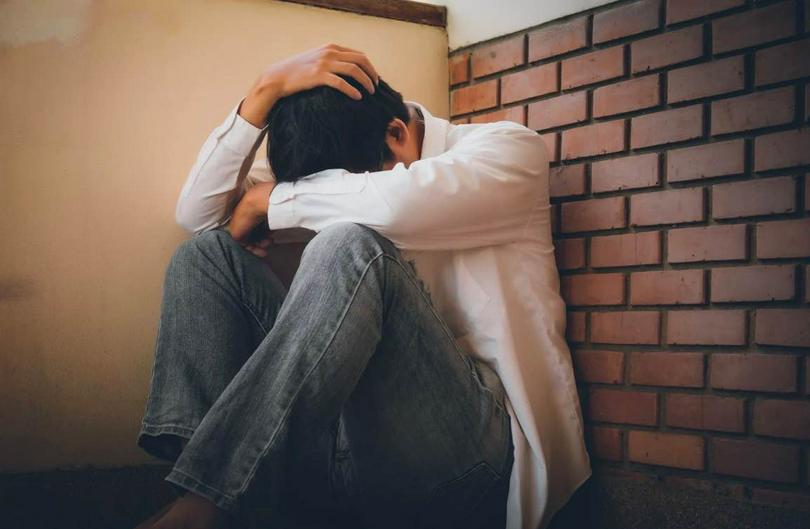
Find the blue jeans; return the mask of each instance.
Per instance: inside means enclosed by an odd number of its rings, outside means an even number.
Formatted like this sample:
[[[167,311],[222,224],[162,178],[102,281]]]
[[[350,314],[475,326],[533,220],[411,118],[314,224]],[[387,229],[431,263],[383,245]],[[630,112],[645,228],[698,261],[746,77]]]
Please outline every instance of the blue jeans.
[[[509,415],[504,407],[504,389],[495,371],[463,353],[434,309],[411,264],[405,261],[391,242],[368,227],[342,222],[319,232],[306,247],[288,291],[264,261],[244,249],[222,228],[197,234],[178,247],[166,271],[151,386],[137,443],[147,452],[175,464],[165,479],[178,491],[190,490],[238,516],[255,508],[267,510],[282,528],[284,512],[319,512],[353,518],[355,526],[395,528],[426,527],[503,528],[513,454]]]

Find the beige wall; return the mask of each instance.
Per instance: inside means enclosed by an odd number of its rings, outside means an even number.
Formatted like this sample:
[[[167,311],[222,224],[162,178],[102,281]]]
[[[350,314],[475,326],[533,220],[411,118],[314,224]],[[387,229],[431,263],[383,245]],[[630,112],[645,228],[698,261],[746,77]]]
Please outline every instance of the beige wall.
[[[14,0],[0,3],[0,220],[4,226],[0,254],[0,472],[89,465],[112,466],[151,461],[134,445],[149,382],[163,274],[172,252],[186,234],[173,223],[175,199],[204,139],[245,92],[265,64],[330,40],[366,51],[383,76],[409,99],[421,101],[440,116],[447,116],[447,36],[441,29],[264,0],[44,1]]]

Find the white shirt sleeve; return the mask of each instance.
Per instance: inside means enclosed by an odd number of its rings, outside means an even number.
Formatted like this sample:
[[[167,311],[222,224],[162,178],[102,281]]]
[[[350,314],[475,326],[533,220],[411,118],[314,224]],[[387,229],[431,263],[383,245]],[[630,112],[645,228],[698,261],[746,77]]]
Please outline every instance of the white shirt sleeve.
[[[259,129],[237,114],[242,102],[241,100],[232,110],[223,123],[213,130],[203,145],[182,189],[176,205],[175,217],[178,224],[192,233],[198,233],[216,227],[228,219],[222,219],[228,207],[228,196],[239,184],[240,172],[253,162],[256,152],[256,147],[260,144],[266,128]]]
[[[407,168],[401,163],[386,171],[355,173],[339,170],[323,171],[294,182],[278,184],[271,194],[268,215],[269,229],[300,227],[318,231],[335,222],[353,222],[371,227],[388,238],[399,248],[416,250],[461,249],[513,242],[533,237],[529,224],[532,212],[537,208],[548,207],[548,155],[540,136],[528,128],[507,121],[479,126],[457,141],[450,149],[440,155],[415,161]]]

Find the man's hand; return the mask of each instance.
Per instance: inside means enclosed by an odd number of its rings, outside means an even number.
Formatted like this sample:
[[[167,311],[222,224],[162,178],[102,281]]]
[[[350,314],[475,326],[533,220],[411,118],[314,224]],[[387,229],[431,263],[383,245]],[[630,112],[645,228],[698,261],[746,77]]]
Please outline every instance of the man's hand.
[[[272,182],[263,182],[255,185],[244,194],[236,206],[227,229],[234,240],[244,245],[253,245],[249,237],[252,231],[267,218],[269,197],[276,184]]]
[[[350,76],[362,84],[369,93],[373,93],[379,77],[374,67],[364,53],[334,44],[328,44],[318,48],[296,55],[267,67],[256,82],[245,99],[239,111],[239,115],[255,126],[261,128],[265,126],[268,113],[275,103],[280,99],[298,92],[321,86],[330,86],[342,92],[353,99],[361,99],[362,93],[337,74]]]

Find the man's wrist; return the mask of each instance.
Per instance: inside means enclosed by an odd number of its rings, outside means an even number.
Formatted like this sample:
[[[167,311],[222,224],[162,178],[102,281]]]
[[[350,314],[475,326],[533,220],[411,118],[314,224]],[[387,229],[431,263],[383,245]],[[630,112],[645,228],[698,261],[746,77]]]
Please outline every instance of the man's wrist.
[[[250,90],[244,100],[239,111],[239,115],[257,128],[263,128],[266,124],[267,116],[270,110],[281,97],[281,91],[280,84],[273,78],[266,76],[262,76],[254,85]]]

